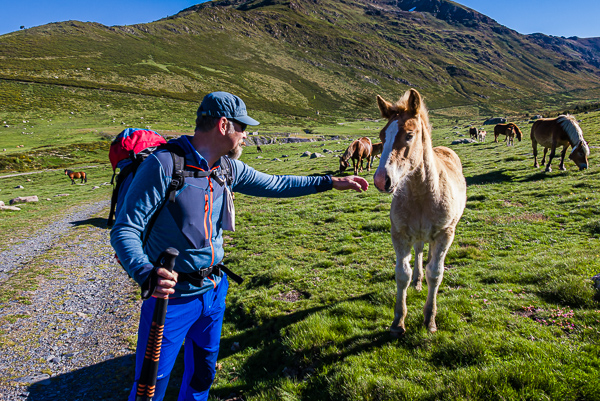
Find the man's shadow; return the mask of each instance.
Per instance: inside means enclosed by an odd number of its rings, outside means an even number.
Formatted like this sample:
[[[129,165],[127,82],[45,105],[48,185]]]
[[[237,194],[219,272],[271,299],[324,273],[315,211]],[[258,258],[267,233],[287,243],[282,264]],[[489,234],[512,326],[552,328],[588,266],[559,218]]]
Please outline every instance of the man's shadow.
[[[133,384],[135,357],[133,353],[128,355],[106,360],[102,362],[31,384],[28,388],[29,393],[27,399],[33,401],[54,401],[97,400],[126,400]],[[89,348],[88,352],[93,352],[93,348]]]
[[[83,220],[74,221],[70,222],[72,225],[77,227],[80,226],[87,225],[91,225],[100,228],[108,228],[107,223],[107,219],[105,218],[93,217]]]

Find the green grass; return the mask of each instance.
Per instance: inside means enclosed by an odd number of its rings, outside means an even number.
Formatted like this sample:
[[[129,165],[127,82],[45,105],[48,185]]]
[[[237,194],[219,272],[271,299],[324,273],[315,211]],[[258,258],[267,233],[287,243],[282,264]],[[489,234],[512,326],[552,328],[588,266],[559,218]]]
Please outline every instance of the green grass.
[[[394,254],[389,233],[390,196],[378,192],[372,184],[373,171],[361,173],[372,185],[366,193],[332,191],[295,199],[253,198],[236,192],[237,232],[225,234],[226,265],[246,279],[242,285],[231,284],[216,380],[211,391],[213,399],[242,394],[247,400],[470,400],[531,399],[598,400],[600,360],[600,303],[589,278],[600,271],[599,218],[595,215],[600,204],[599,155],[592,147],[589,170],[579,172],[569,160],[566,171],[547,174],[533,167],[527,122],[518,122],[526,137],[513,147],[491,142],[450,146],[460,155],[468,185],[468,202],[446,261],[446,270],[438,298],[437,334],[429,334],[422,325],[426,291],[408,290],[407,335],[395,340],[389,334],[395,300]],[[4,244],[30,231],[31,220],[40,226],[66,211],[109,196],[111,186],[91,187],[111,179],[105,148],[79,159],[82,164],[98,159],[97,167],[89,169],[89,184],[72,186],[61,170],[0,179],[0,199],[5,201],[20,194],[35,194],[52,200],[24,205],[21,212],[1,212],[0,238]],[[265,145],[260,155],[253,146],[245,149],[242,159],[259,170],[274,174],[337,174],[338,156],[353,138],[366,134],[376,141],[376,131],[384,122],[339,121],[345,125],[316,126],[319,135],[348,135],[348,139],[310,143]],[[447,145],[460,134],[466,134],[466,120],[434,118],[434,145]],[[586,138],[592,145],[600,139],[600,111],[578,115]],[[327,154],[324,158],[311,159],[301,156],[306,150]],[[105,146],[107,141],[95,133],[86,139]],[[167,399],[176,399],[177,389],[169,389]],[[183,365],[178,361],[174,375],[180,374]],[[60,193],[70,193],[69,197],[54,197]],[[4,295],[9,298],[19,295],[15,292]],[[13,189],[21,183],[26,189]]]

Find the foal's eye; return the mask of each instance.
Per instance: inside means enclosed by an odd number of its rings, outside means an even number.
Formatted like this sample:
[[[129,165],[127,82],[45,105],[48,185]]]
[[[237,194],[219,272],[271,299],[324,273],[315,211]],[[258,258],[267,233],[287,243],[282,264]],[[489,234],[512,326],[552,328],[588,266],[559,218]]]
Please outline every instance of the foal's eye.
[[[405,139],[406,137],[406,141],[410,141],[413,137],[413,134],[411,133],[407,133]]]

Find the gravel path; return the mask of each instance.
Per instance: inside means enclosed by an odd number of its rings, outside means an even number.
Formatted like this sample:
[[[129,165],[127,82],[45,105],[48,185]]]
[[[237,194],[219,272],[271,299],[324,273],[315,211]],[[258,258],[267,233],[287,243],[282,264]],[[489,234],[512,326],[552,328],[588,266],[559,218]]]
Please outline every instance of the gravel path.
[[[114,261],[112,248],[109,243],[109,231],[99,223],[99,219],[90,217],[107,206],[107,201],[92,204],[86,211],[77,211],[46,227],[0,254],[0,400],[125,400],[132,382],[134,354],[131,348],[134,341],[140,301],[136,285]]]

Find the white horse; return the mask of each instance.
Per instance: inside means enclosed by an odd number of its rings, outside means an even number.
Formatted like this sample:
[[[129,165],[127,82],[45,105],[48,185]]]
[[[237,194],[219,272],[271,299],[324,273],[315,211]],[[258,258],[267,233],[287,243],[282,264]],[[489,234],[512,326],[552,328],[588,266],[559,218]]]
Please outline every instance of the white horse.
[[[384,145],[379,165],[374,176],[375,185],[380,191],[393,194],[390,215],[392,240],[396,255],[396,271],[397,295],[394,320],[390,328],[392,335],[402,335],[405,331],[405,318],[407,313],[406,298],[408,286],[412,282],[418,291],[422,289],[424,243],[429,241],[429,261],[426,267],[428,294],[424,310],[424,323],[431,333],[437,330],[435,321],[437,292],[443,278],[444,260],[454,238],[456,226],[463,212],[466,202],[466,183],[462,171],[461,161],[454,151],[445,147],[432,148],[431,133],[427,110],[418,91],[410,89],[395,105],[378,96],[377,101],[382,117],[388,119],[388,124],[380,131],[380,138]],[[411,249],[414,245],[415,252],[414,274],[410,267]]]

